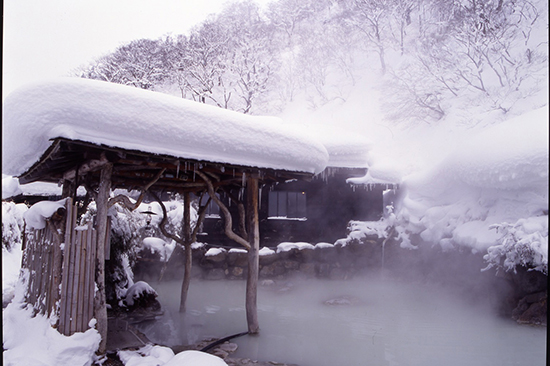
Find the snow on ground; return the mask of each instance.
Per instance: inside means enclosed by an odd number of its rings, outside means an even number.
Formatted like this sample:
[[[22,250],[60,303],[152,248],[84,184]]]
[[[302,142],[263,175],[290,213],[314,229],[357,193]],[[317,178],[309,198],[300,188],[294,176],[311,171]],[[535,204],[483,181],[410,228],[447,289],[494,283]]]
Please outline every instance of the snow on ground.
[[[50,138],[62,137],[118,147],[199,160],[248,166],[318,173],[325,168],[328,158],[327,150],[321,143],[283,124],[279,118],[251,116],[163,94],[111,83],[77,78],[61,78],[28,86],[11,93],[5,100],[3,110],[3,173],[16,176],[24,172],[37,161],[50,144]]]
[[[228,366],[221,358],[203,352],[191,350],[181,352],[175,355],[171,349],[167,347],[147,345],[136,351],[119,351],[118,355],[125,366]]]
[[[56,319],[51,319],[39,314],[33,317],[33,308],[23,303],[25,285],[21,280],[18,284],[15,298],[2,312],[3,324],[3,364],[7,366],[47,366],[62,365],[89,366],[93,362],[101,337],[93,326],[84,333],[76,333],[68,337],[61,334],[50,325]]]

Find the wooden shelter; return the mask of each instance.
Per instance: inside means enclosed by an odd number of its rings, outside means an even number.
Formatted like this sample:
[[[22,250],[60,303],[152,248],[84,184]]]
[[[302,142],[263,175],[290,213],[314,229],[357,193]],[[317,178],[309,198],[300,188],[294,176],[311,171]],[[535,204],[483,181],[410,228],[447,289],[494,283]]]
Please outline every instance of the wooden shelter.
[[[3,109],[3,172],[18,177],[21,184],[39,181],[63,184],[63,197],[75,197],[78,187],[85,186],[87,194],[84,204],[79,207],[67,207],[66,212],[77,212],[91,200],[95,201],[97,210],[93,228],[84,229],[77,226],[73,214],[67,214],[49,235],[37,234],[35,238],[46,237],[56,260],[51,261],[50,275],[28,283],[40,283],[38,292],[45,288],[53,297],[45,301],[57,311],[59,283],[67,305],[81,318],[78,326],[68,328],[69,333],[89,324],[84,309],[93,309],[92,316],[97,319],[97,328],[103,338],[98,351],[105,352],[107,328],[105,289],[105,262],[106,248],[109,244],[109,207],[118,203],[132,210],[138,207],[146,192],[150,193],[164,209],[164,223],[167,216],[158,193],[168,192],[181,193],[185,198],[183,235],[170,237],[189,249],[196,233],[191,231],[189,194],[206,195],[219,206],[225,218],[224,231],[227,236],[248,250],[248,272],[246,296],[246,309],[249,334],[259,332],[256,308],[259,241],[258,198],[262,186],[294,179],[308,179],[323,170],[328,160],[328,152],[322,143],[285,125],[277,118],[245,115],[163,94],[110,83],[74,78],[63,78],[32,85],[14,92],[5,99]],[[126,195],[110,196],[115,188],[142,191],[138,202],[132,202]],[[216,193],[223,192],[238,206],[235,218]],[[92,282],[98,287],[93,296],[82,288],[93,289]],[[74,319],[72,315],[59,314],[59,319]],[[186,263],[190,263],[190,250],[186,250]],[[84,295],[71,296],[75,289]],[[33,253],[27,253],[28,258],[39,258]],[[183,288],[188,280],[191,276],[184,276]],[[44,269],[39,260],[34,265]],[[39,271],[29,272],[33,277]],[[28,248],[41,247],[30,244]]]
[[[192,193],[196,194],[207,193],[215,200],[219,200],[214,192],[222,190],[228,193],[246,190],[244,195],[232,195],[244,197],[243,210],[237,220],[239,228],[236,233],[228,210],[221,209],[226,215],[226,234],[249,251],[249,266],[246,295],[246,307],[249,333],[257,333],[259,329],[256,307],[256,296],[258,276],[259,229],[258,210],[259,189],[263,186],[292,179],[310,179],[313,174],[233,165],[206,161],[189,160],[178,157],[155,154],[57,137],[38,162],[18,177],[22,184],[36,181],[55,182],[63,182],[63,191],[65,196],[73,196],[77,187],[83,185],[97,204],[97,216],[95,222],[94,234],[84,235],[89,241],[97,240],[97,248],[93,249],[93,255],[97,256],[95,278],[82,270],[82,277],[75,278],[75,271],[70,283],[80,283],[90,289],[90,281],[95,281],[99,290],[95,299],[90,296],[79,298],[82,308],[91,309],[93,304],[93,312],[87,312],[98,320],[98,327],[103,339],[103,351],[107,332],[107,321],[105,295],[104,262],[108,236],[108,207],[114,203],[130,204],[129,200],[123,196],[110,197],[110,191],[116,188],[147,191],[157,195],[162,192]],[[73,261],[89,267],[92,260],[91,251],[78,250],[72,252],[72,259],[64,258],[65,262]],[[73,232],[75,224],[73,216],[64,226],[67,232]],[[76,242],[70,242],[66,239],[64,248],[71,248]],[[59,318],[63,320],[67,318],[66,314],[60,314]],[[91,319],[82,319],[84,325]],[[66,284],[62,284],[66,292]]]

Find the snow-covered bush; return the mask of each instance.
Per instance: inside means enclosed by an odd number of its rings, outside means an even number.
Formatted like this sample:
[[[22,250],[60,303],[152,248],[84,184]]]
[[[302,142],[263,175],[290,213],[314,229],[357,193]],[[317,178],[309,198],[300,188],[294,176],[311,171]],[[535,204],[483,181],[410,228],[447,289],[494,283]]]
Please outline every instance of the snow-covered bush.
[[[22,236],[24,229],[24,223],[23,216],[28,208],[25,204],[16,204],[12,202],[2,202],[2,247],[9,250],[17,244],[21,244],[22,240]]]
[[[489,247],[484,258],[489,264],[486,269],[494,267],[502,268],[508,271],[512,270],[516,273],[516,266],[522,266],[548,274],[548,215],[518,220],[515,224],[503,223],[490,226],[502,235],[499,239],[497,245]]]
[[[365,239],[371,238],[382,239],[386,239],[394,234],[396,230],[395,226],[396,222],[396,217],[393,211],[393,206],[388,206],[386,207],[388,214],[377,221],[359,221],[353,220],[348,223],[347,230],[347,237],[336,241],[335,245],[345,246],[351,242],[356,241],[360,242]]]

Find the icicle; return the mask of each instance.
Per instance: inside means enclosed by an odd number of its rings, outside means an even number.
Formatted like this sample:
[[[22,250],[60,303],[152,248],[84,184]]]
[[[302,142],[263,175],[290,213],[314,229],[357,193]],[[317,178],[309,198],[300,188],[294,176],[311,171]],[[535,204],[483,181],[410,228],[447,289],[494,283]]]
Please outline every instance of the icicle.
[[[246,174],[244,171],[242,174],[242,187],[245,187],[246,185]]]
[[[225,167],[223,166],[221,166],[220,170],[223,174],[225,171]]]
[[[244,188],[240,188],[239,191],[238,196],[238,200],[241,201],[242,201],[244,192]]]
[[[176,178],[179,176],[180,166],[180,162],[178,159],[177,163]]]
[[[259,188],[259,207],[261,207],[262,201],[262,190],[263,186],[262,186],[260,187]]]
[[[196,163],[194,163],[193,166],[193,181],[195,181],[196,171]]]

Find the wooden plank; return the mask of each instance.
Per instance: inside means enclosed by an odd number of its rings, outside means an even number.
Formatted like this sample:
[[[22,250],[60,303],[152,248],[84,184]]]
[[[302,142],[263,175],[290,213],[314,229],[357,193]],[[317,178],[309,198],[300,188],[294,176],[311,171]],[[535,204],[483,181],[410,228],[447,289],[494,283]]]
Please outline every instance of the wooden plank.
[[[88,275],[89,276],[88,285],[88,293],[89,297],[88,306],[89,304],[88,314],[87,318],[90,320],[95,317],[94,298],[95,300],[95,290],[96,286],[95,281],[96,266],[97,256],[97,230],[91,228],[92,234],[92,240],[90,244],[91,245],[90,264]]]
[[[67,292],[66,325],[67,335],[73,334],[71,328],[72,330],[72,306],[74,294],[73,290],[74,282],[74,263],[76,251],[76,246],[77,236],[74,232],[71,239],[71,247],[69,261],[68,266],[67,287]]]
[[[44,256],[44,247],[40,241],[43,239],[43,234],[42,230],[39,230],[40,234],[39,236],[40,240],[35,243],[36,247],[34,262],[35,272],[35,279],[33,289],[34,302],[30,303],[34,305],[35,311],[39,311],[39,303],[42,292],[42,280],[43,272],[44,268],[43,267],[44,263],[42,259]]]
[[[28,257],[28,270],[29,274],[27,286],[27,290],[26,299],[29,304],[34,304],[35,300],[34,282],[36,278],[35,273],[36,272],[35,265],[35,244],[34,239],[30,239],[28,245],[27,249],[29,254]]]
[[[44,253],[45,251],[44,260],[44,273],[42,283],[43,281],[43,293],[42,291],[44,301],[42,304],[43,308],[41,312],[43,314],[48,315],[51,298],[50,293],[51,295],[52,281],[51,283],[52,275],[51,271],[52,267],[52,238],[52,233],[48,226],[44,229],[46,230],[44,244]]]
[[[87,231],[81,231],[82,235],[81,247],[80,252],[79,264],[80,268],[78,276],[78,292],[77,313],[76,311],[77,319],[77,331],[82,332],[88,328],[83,325],[84,298],[85,286],[86,268],[87,244],[88,235]]]
[[[78,297],[79,293],[78,288],[79,283],[80,265],[80,259],[82,243],[83,232],[80,230],[76,231],[75,251],[73,264],[72,287],[71,314],[71,324],[70,329],[71,335],[78,331],[77,328],[78,320],[77,316],[78,302]]]
[[[85,264],[83,270],[83,286],[82,284],[83,292],[83,306],[82,310],[83,318],[82,320],[83,324],[85,330],[91,318],[89,317],[90,309],[90,282],[94,283],[93,282],[93,278],[90,274],[90,269],[93,265],[92,258],[92,245],[94,245],[92,233],[93,229],[89,223],[86,233],[86,255],[84,259]]]
[[[71,245],[71,241],[73,222],[73,213],[76,209],[72,204],[72,199],[69,198],[67,204],[67,209],[64,242],[64,247],[62,255],[63,256],[62,261],[61,287],[60,302],[59,325],[59,331],[66,336],[68,332],[66,328],[67,324],[67,310],[68,288],[68,274]]]
[[[62,275],[62,254],[61,247],[62,237],[56,233],[54,235],[55,239],[53,243],[52,260],[52,275],[51,296],[50,315],[52,311],[58,315],[59,315],[59,309],[57,304],[60,299],[60,287]],[[68,220],[66,213],[65,220]],[[67,213],[69,212],[68,208],[66,212]],[[59,317],[57,317],[58,321],[59,323]],[[57,326],[58,324],[54,325]]]

